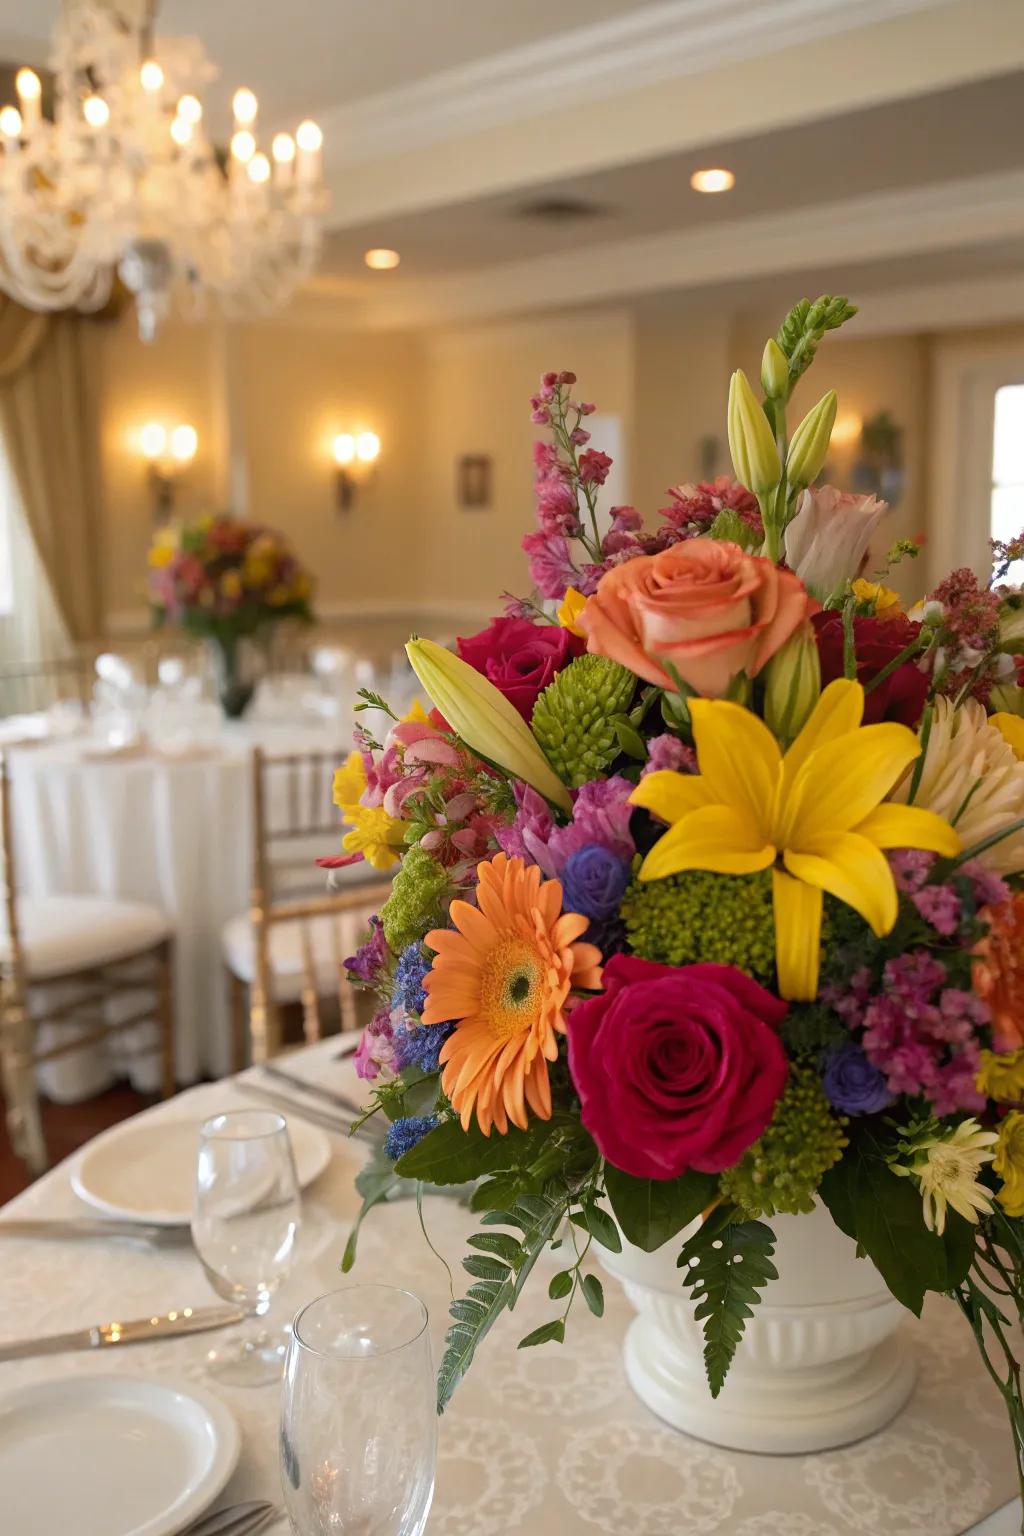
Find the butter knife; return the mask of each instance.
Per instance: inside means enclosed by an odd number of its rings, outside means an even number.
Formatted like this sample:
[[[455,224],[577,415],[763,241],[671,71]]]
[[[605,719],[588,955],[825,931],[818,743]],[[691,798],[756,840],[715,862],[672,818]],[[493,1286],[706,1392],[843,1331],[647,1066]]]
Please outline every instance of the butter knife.
[[[157,1247],[186,1247],[190,1241],[190,1230],[188,1226],[161,1226],[120,1219],[73,1218],[0,1220],[0,1237],[26,1237],[62,1240],[74,1240],[118,1238]]]
[[[229,1306],[217,1306],[195,1309],[188,1307],[163,1314],[124,1322],[115,1321],[58,1334],[0,1344],[0,1362],[83,1349],[102,1348],[150,1341],[161,1338],[192,1334],[222,1327],[242,1321],[246,1315],[243,1309]]]

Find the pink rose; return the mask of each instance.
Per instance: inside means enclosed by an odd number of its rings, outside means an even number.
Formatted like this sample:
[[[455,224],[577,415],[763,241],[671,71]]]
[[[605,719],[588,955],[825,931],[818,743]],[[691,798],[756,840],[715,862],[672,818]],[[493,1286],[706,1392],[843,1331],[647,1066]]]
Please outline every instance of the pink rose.
[[[786,1004],[734,967],[711,963],[674,968],[618,953],[603,967],[603,993],[576,1005],[568,1021],[570,1071],[580,1099],[582,1120],[604,1157],[622,1171],[639,1178],[671,1179],[690,1169],[713,1174],[733,1166],[766,1129],[786,1081],[787,1060],[776,1030],[788,1011]]]
[[[736,544],[710,539],[693,539],[649,556],[640,556],[604,574],[578,621],[587,634],[589,651],[618,661],[648,681],[671,691],[676,687],[659,661],[667,658],[690,687],[705,697],[721,697],[740,670],[753,678],[817,606],[797,577],[768,559],[747,554]]]
[[[567,629],[551,624],[537,624],[519,618],[498,618],[476,636],[457,639],[459,657],[490,680],[529,723],[537,697],[580,650],[580,642]]]

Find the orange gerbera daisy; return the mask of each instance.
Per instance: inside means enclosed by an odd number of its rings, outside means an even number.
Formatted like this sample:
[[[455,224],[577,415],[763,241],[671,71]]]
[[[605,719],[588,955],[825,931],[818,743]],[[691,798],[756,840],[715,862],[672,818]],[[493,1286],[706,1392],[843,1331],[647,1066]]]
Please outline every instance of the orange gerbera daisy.
[[[449,909],[455,928],[428,932],[425,943],[437,953],[424,983],[428,999],[421,1020],[426,1026],[456,1020],[458,1025],[441,1050],[442,1085],[467,1130],[474,1112],[483,1134],[507,1133],[509,1121],[523,1129],[527,1124],[527,1106],[542,1119],[551,1118],[552,1106],[547,1064],[557,1058],[557,1034],[565,1032],[564,1006],[573,986],[595,990],[600,984],[600,951],[591,944],[576,942],[589,925],[586,916],[562,912],[562,885],[557,879],[542,882],[540,869],[500,853],[478,865],[477,907],[456,899]]]
[[[991,1009],[995,1050],[1006,1052],[1024,1047],[1024,892],[1016,892],[1006,901],[984,910],[982,914],[989,922],[989,932],[976,948],[973,979],[975,989],[988,1003]]]

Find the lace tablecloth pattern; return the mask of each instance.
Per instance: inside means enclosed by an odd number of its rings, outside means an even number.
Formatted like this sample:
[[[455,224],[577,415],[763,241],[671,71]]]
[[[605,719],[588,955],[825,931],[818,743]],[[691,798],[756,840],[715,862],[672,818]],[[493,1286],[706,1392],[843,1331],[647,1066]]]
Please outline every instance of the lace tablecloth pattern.
[[[633,1396],[624,1377],[620,1345],[632,1312],[615,1282],[606,1277],[607,1314],[599,1322],[581,1306],[570,1318],[566,1343],[518,1351],[516,1341],[555,1312],[541,1271],[515,1310],[496,1325],[441,1423],[437,1493],[428,1529],[432,1536],[566,1536],[623,1536],[819,1536],[959,1536],[1012,1497],[1016,1484],[1002,1403],[976,1355],[969,1332],[951,1304],[930,1302],[922,1322],[906,1324],[919,1364],[919,1384],[906,1410],[882,1433],[858,1445],[808,1457],[770,1457],[728,1452],[692,1440],[661,1424]],[[19,1338],[214,1300],[192,1249],[148,1251],[122,1242],[68,1243],[0,1238],[4,1338]],[[358,1145],[337,1136],[331,1165],[305,1196],[302,1254],[271,1314],[284,1323],[302,1303],[341,1284],[375,1280],[406,1286],[422,1297],[430,1310],[436,1358],[446,1324],[448,1275],[423,1242],[413,1201],[378,1207],[363,1226],[356,1269],[346,1281],[337,1270],[350,1219],[358,1204],[352,1181],[363,1155]],[[5,1388],[69,1373],[107,1371],[202,1381],[208,1336],[12,1363],[3,1368]],[[257,1496],[278,1499],[277,1390],[216,1388],[239,1419],[243,1435],[242,1459],[222,1502]],[[453,1200],[427,1198],[423,1212],[432,1242],[451,1265],[458,1292],[470,1283],[459,1267],[475,1217]],[[58,1217],[87,1214],[72,1192],[67,1163],[53,1170],[0,1215]],[[153,1117],[204,1114],[253,1104],[229,1081],[197,1088],[148,1113]],[[288,1069],[353,1092],[351,1066],[332,1060],[338,1044],[332,1040],[291,1059]]]

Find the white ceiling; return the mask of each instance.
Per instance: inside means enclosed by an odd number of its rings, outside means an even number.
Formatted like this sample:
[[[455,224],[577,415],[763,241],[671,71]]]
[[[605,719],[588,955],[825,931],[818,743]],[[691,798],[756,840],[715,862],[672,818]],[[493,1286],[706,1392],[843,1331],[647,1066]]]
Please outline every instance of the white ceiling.
[[[235,86],[244,83],[256,91],[271,123],[315,114],[340,103],[404,87],[427,76],[612,17],[645,9],[633,0],[467,0],[288,0],[285,6],[263,0],[164,0],[158,14],[158,34],[199,36],[223,77],[207,98],[222,110]],[[40,62],[61,0],[0,0],[0,58],[14,62]]]

